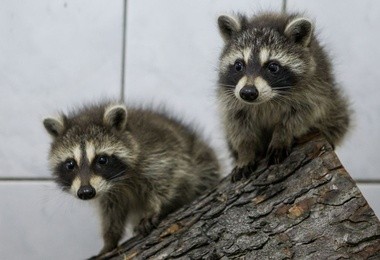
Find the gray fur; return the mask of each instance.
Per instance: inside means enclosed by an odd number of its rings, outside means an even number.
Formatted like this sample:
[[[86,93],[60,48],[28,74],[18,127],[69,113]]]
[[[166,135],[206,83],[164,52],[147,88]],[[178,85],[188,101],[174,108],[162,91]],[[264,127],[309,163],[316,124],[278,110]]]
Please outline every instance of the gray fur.
[[[143,233],[147,232],[167,214],[188,203],[198,196],[216,185],[219,179],[219,166],[215,155],[211,148],[190,128],[163,114],[141,109],[127,108],[122,104],[101,104],[86,106],[68,115],[61,115],[64,120],[64,129],[54,136],[50,154],[51,167],[59,185],[64,189],[68,191],[73,188],[70,180],[60,180],[68,174],[60,172],[60,168],[66,157],[70,157],[72,147],[80,146],[82,153],[85,153],[86,142],[94,145],[95,149],[109,148],[110,154],[120,159],[122,172],[116,173],[115,177],[106,178],[94,170],[91,162],[83,156],[76,174],[81,179],[81,185],[88,185],[92,183],[87,180],[94,176],[99,176],[104,180],[97,191],[96,201],[98,202],[101,217],[104,246],[100,254],[110,251],[116,247],[124,232],[125,225],[128,221],[135,227],[135,231]],[[50,134],[57,124],[45,124],[45,127]]]
[[[232,180],[237,180],[255,169],[259,160],[266,158],[269,163],[278,163],[286,157],[296,139],[308,133],[315,131],[321,132],[333,146],[340,144],[350,126],[350,111],[348,103],[335,81],[329,58],[315,37],[312,22],[299,14],[293,14],[261,13],[250,18],[240,15],[236,17],[221,16],[218,21],[221,34],[226,43],[220,57],[218,89],[217,94],[227,139],[231,152],[234,156],[236,164]],[[259,56],[263,48],[272,54],[276,53],[288,63],[281,66],[287,69],[290,76],[288,85],[277,89],[269,84],[273,96],[264,102],[243,102],[234,92],[239,79],[245,77],[248,85],[253,85],[256,77],[264,77],[267,66],[259,63]],[[251,55],[245,69],[244,73],[232,72],[234,59],[248,49]]]
[[[53,137],[59,136],[64,130],[64,126],[62,121],[58,118],[45,118],[43,122],[44,126],[50,135]]]

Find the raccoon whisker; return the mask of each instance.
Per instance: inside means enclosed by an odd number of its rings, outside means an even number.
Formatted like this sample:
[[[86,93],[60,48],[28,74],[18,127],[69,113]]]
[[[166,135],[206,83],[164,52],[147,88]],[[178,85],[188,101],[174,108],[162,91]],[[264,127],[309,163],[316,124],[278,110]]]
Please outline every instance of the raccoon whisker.
[[[123,175],[116,177],[109,180],[112,180],[112,182],[118,182],[130,179],[131,178],[133,177],[126,175]]]
[[[113,188],[107,190],[106,194],[108,195],[106,196],[112,196],[110,197],[114,196],[115,197],[120,196],[120,193],[121,189],[117,189],[117,187],[115,190],[115,187],[111,187]]]
[[[236,86],[235,85],[225,84],[221,83],[217,83],[221,86],[230,87],[231,88],[235,88]]]
[[[273,91],[277,94],[284,96],[284,95],[288,96],[290,93],[294,93],[290,90],[290,91],[286,89],[273,89]]]
[[[226,93],[228,96],[229,97],[231,97],[236,98],[235,93],[231,88],[228,92],[227,90]]]
[[[282,100],[279,98],[273,98],[271,101],[277,105],[281,106],[281,104]]]
[[[112,186],[112,188],[108,189],[107,192],[110,196],[111,195],[119,196],[120,194],[121,193],[127,189],[127,190],[131,188],[130,185],[125,184],[127,183],[117,183]]]
[[[235,97],[234,93],[225,93],[227,94],[226,97],[230,98],[234,98],[231,100],[235,101],[236,97]]]
[[[130,182],[125,182],[121,183],[117,183],[117,185],[115,185],[114,190],[118,195],[120,191],[121,192],[122,192],[126,190],[132,191],[133,193],[137,194],[138,190],[139,190],[137,186],[134,183]]]
[[[126,182],[124,181],[127,180],[132,179],[132,176],[120,176],[117,180],[114,187],[120,189],[121,191],[124,190],[123,187],[126,187],[134,191],[135,192],[137,192],[138,188],[135,184],[136,184],[136,181]]]
[[[96,258],[100,258],[106,253],[116,248],[127,223],[135,227],[137,223],[131,222],[126,213],[135,215],[136,219],[157,214],[164,216],[195,199],[203,191],[216,185],[219,181],[219,165],[217,157],[212,148],[198,133],[197,129],[190,122],[185,125],[180,117],[176,118],[172,111],[156,105],[156,109],[148,109],[144,106],[130,107],[116,100],[85,105],[67,114],[62,113],[57,117],[51,117],[44,119],[43,124],[46,130],[53,138],[50,153],[50,162],[53,176],[61,189],[79,199],[88,200],[97,197],[99,213],[101,219],[104,247]],[[177,197],[177,192],[182,186],[186,186],[181,197]],[[87,169],[92,168],[94,163],[99,171],[92,172]],[[177,178],[173,178],[172,173],[167,169],[173,169]],[[210,158],[207,162],[203,158]]]
[[[130,177],[128,178],[123,178],[125,179],[120,178],[117,182],[112,182],[112,187],[106,191],[108,192],[107,193],[111,195],[119,196],[127,190],[131,191],[131,192],[135,193],[137,192],[137,188],[135,187],[134,182],[123,181],[121,180],[126,180],[130,179]]]
[[[291,87],[290,86],[286,86],[284,87],[274,87],[271,89],[276,90],[280,90],[287,89],[291,89]]]
[[[289,93],[285,92],[277,91],[275,92],[276,94],[275,98],[280,99],[283,101],[288,101],[292,98],[289,98]]]
[[[279,94],[275,96],[272,100],[272,101],[281,106],[282,106],[284,102],[284,104],[289,103],[289,100],[287,96],[281,93],[276,93]]]
[[[123,174],[127,171],[123,170],[119,172],[107,180],[114,180],[123,175]]]
[[[119,194],[119,192],[125,190],[125,187],[130,188],[130,184],[129,186],[128,183],[116,183],[118,184],[114,184],[112,190],[115,194]]]
[[[230,91],[225,91],[223,97],[222,95],[223,101],[228,102],[234,102],[236,98],[235,97],[234,92]]]
[[[229,95],[233,95],[234,94],[234,90],[232,89],[229,89],[225,90],[224,94],[225,93]]]

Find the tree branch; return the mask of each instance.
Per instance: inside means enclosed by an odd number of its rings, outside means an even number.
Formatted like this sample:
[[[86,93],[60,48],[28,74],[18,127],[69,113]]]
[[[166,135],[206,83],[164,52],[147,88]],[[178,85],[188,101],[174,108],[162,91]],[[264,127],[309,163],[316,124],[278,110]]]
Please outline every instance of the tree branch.
[[[315,136],[295,147],[289,157],[282,164],[259,168],[248,180],[231,183],[229,175],[212,191],[164,219],[156,229],[146,237],[136,236],[127,241],[106,257],[113,259],[229,259],[243,257],[247,259],[306,259],[355,259],[380,258],[380,222],[360,192],[355,183],[345,170],[330,145],[321,136]]]

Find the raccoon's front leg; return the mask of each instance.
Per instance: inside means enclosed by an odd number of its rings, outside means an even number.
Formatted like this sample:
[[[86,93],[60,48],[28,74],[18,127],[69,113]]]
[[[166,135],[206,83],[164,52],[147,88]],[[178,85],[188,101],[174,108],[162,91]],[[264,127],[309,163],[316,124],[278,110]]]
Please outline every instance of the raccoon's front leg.
[[[242,167],[236,166],[234,167],[232,171],[231,180],[232,182],[236,182],[242,179],[246,179],[249,178],[253,171],[254,172],[256,170],[257,166],[257,162],[252,162]]]
[[[290,132],[286,126],[279,124],[274,129],[272,136],[272,138],[269,144],[267,152],[267,161],[269,165],[276,164],[280,163],[281,162],[290,154],[292,147],[294,139],[294,135]]]
[[[230,146],[236,162],[236,165],[232,171],[231,179],[232,183],[238,181],[244,178],[247,178],[256,170],[258,162],[257,157],[257,145],[252,141],[245,141],[238,146],[236,150]]]
[[[110,201],[108,201],[103,203],[101,211],[102,233],[103,237],[104,245],[98,256],[100,256],[116,248],[125,231],[125,226],[127,218],[127,212],[125,208]]]
[[[137,226],[136,227],[134,231],[139,234],[146,236],[147,235],[156,227],[157,227],[160,222],[162,218],[162,215],[158,213],[145,217],[141,219],[139,225]]]
[[[153,195],[149,198],[149,206],[148,206],[139,222],[139,224],[134,228],[134,232],[140,234],[144,236],[148,235],[155,227],[157,227],[160,222],[169,212],[171,207],[162,204],[163,198],[159,196]]]

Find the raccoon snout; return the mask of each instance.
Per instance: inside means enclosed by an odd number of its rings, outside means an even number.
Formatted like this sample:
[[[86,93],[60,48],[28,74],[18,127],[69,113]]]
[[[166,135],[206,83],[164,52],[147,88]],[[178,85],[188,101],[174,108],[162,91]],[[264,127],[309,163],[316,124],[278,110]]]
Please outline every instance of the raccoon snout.
[[[87,186],[81,186],[78,191],[77,194],[77,195],[80,199],[85,200],[92,199],[96,194],[96,193],[95,189],[91,186],[89,185],[85,185]]]
[[[240,96],[244,101],[251,102],[255,101],[258,98],[259,94],[259,93],[256,87],[254,86],[245,86],[240,90],[239,94]]]

